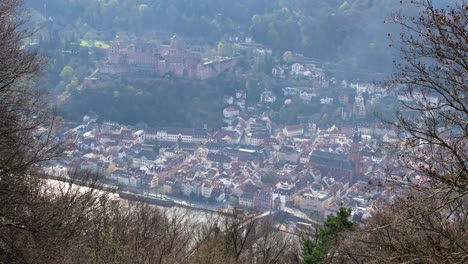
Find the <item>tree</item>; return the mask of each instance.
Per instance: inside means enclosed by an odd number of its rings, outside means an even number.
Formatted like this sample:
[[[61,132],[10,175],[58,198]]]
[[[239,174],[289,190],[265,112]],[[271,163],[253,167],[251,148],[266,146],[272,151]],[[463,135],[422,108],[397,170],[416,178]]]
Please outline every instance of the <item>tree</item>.
[[[468,40],[465,26],[468,22],[467,5],[460,3],[446,10],[436,9],[430,0],[423,0],[416,3],[422,10],[418,18],[407,18],[401,15],[394,19],[407,31],[400,37],[402,46],[401,55],[404,61],[396,66],[396,73],[390,85],[402,87],[402,93],[411,99],[411,102],[403,104],[403,108],[397,113],[398,120],[395,124],[399,131],[408,134],[406,139],[402,144],[406,150],[399,156],[402,164],[412,170],[428,177],[436,184],[443,188],[449,188],[464,196],[468,191],[468,170],[467,163],[468,135],[468,100],[467,96],[468,88]]]
[[[68,82],[69,81],[71,80],[74,74],[74,70],[70,65],[66,65],[62,70],[60,74],[60,76],[63,80]]]
[[[319,228],[318,233],[314,234],[307,234],[302,240],[302,263],[305,264],[319,263],[326,258],[328,253],[333,252],[333,245],[339,234],[352,229],[354,226],[354,224],[348,220],[351,215],[351,209],[340,208],[336,215],[337,216],[329,216],[324,223],[323,227]]]
[[[280,231],[273,227],[273,221],[260,219],[253,215],[248,215],[239,210],[235,209],[230,214],[219,217],[215,217],[211,219],[199,229],[199,241],[194,250],[193,258],[190,263],[251,263],[252,260],[256,260],[256,263],[268,264],[281,263],[297,263],[297,253],[296,242],[293,238],[286,236]]]
[[[148,5],[146,4],[142,4],[138,5],[138,10],[140,14],[143,14],[148,11]]]
[[[36,85],[43,60],[38,54],[23,48],[20,41],[30,33],[22,30],[25,21],[21,20],[21,0],[1,0],[0,5],[0,200],[0,263],[194,263],[189,261],[199,241],[194,231],[200,224],[195,217],[189,216],[186,211],[162,210],[156,207],[132,202],[120,203],[104,192],[99,191],[98,177],[90,174],[71,175],[67,182],[52,181],[47,179],[45,162],[56,156],[61,145],[55,145],[54,127],[56,119]],[[220,245],[227,250],[230,259],[250,260],[248,253],[258,247],[258,257],[264,263],[283,263],[282,258],[287,252],[287,244],[263,232],[258,227],[253,217],[233,218],[229,220],[225,217],[225,227],[222,236],[226,242]],[[128,86],[122,93],[135,93]],[[246,223],[240,220],[252,220]],[[85,183],[87,187],[78,186]]]
[[[44,61],[38,54],[22,48],[21,41],[32,33],[21,29],[26,22],[19,18],[20,8],[18,0],[7,0],[0,3],[0,44],[0,160],[0,171],[7,173],[16,169],[21,170],[27,166],[40,160],[42,155],[47,156],[46,144],[50,142],[45,137],[43,142],[38,142],[32,135],[33,131],[42,126],[49,127],[54,121],[44,107],[40,89],[31,89],[30,85],[37,79]]]
[[[292,52],[290,51],[286,51],[285,53],[284,51],[283,57],[283,61],[287,64],[289,63],[292,58]]]
[[[403,27],[404,32],[400,37],[402,63],[396,64],[396,72],[389,84],[409,98],[411,102],[403,103],[394,125],[403,136],[396,155],[400,166],[406,169],[406,173],[396,180],[398,185],[408,181],[409,190],[393,201],[378,203],[378,209],[365,223],[363,228],[342,236],[341,243],[337,247],[337,254],[333,255],[335,263],[465,263],[468,257],[468,210],[467,187],[468,113],[467,93],[468,89],[468,47],[466,29],[468,21],[468,7],[465,2],[459,2],[442,9],[435,8],[431,0],[410,1],[420,10],[419,17],[409,17],[399,14],[395,15],[395,22]],[[421,176],[423,181],[416,182],[414,176]]]
[[[40,73],[44,60],[36,53],[22,48],[22,39],[31,35],[31,32],[23,29],[26,22],[20,18],[21,10],[20,1],[14,0],[0,1],[0,62],[0,199],[2,203],[0,213],[0,237],[5,228],[17,226],[18,222],[15,214],[19,214],[18,205],[24,204],[26,200],[20,194],[29,192],[30,186],[36,187],[37,180],[31,178],[28,173],[32,165],[55,156],[56,147],[52,142],[53,137],[51,128],[55,125],[55,118],[51,115],[51,111],[45,107],[46,103],[42,99],[42,92],[38,89],[32,88]],[[10,251],[0,247],[1,250]]]
[[[410,262],[417,263],[466,263],[468,245],[467,218],[467,210],[466,201],[458,201],[447,208],[443,193],[434,192],[430,193],[413,190],[404,197],[398,197],[390,204],[384,203],[379,205],[379,209],[375,212],[364,222],[365,226],[355,231],[341,234],[339,242],[335,247],[335,253],[327,259],[327,263],[406,263]],[[448,212],[454,208],[458,208],[454,214]]]
[[[41,163],[57,156],[60,145],[55,143],[53,131],[57,120],[52,111],[48,108],[42,91],[37,88],[37,81],[40,75],[44,59],[36,53],[22,47],[22,40],[33,33],[25,29],[25,22],[20,0],[5,0],[0,2],[0,64],[0,202],[0,263],[68,263],[67,257],[73,252],[73,248],[92,222],[101,216],[102,210],[107,204],[105,197],[95,194],[94,190],[83,191],[72,185],[49,186],[43,179],[46,175],[36,168]]]
[[[225,52],[225,46],[223,42],[219,42],[217,46],[217,52],[219,56],[223,56]]]

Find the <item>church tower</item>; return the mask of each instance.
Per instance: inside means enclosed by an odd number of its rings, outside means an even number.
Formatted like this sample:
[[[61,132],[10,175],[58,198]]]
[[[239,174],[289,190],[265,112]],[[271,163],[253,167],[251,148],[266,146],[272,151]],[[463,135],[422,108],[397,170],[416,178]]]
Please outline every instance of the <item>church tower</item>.
[[[361,174],[361,158],[360,151],[361,133],[357,130],[359,129],[355,128],[353,136],[353,141],[351,144],[351,146],[349,154],[349,158],[353,165],[353,173],[354,179],[356,179],[360,178]]]

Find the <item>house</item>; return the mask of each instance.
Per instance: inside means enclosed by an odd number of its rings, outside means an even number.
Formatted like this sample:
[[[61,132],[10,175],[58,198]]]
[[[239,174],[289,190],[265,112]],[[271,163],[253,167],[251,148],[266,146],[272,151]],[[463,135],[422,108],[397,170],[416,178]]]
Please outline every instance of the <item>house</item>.
[[[232,105],[234,103],[234,99],[233,96],[225,95],[223,98],[223,103],[226,104]]]
[[[325,211],[324,206],[327,201],[329,197],[329,195],[327,191],[319,191],[311,190],[309,191],[304,193],[300,195],[299,196],[299,208],[303,210],[316,212],[323,215],[324,209]]]
[[[182,191],[184,195],[190,197],[191,195],[195,195],[196,197],[201,196],[202,190],[202,183],[198,181],[186,181],[182,186]]]
[[[312,87],[316,89],[325,89],[329,88],[329,80],[327,79],[325,74],[322,69],[317,68],[313,67],[311,70],[311,75],[310,79],[312,80]]]
[[[299,93],[299,90],[296,88],[290,87],[286,87],[282,89],[284,97],[285,96],[291,96],[295,95]]]
[[[242,99],[237,99],[236,105],[241,109],[243,110],[245,109],[246,99],[244,98],[240,98]]]
[[[140,144],[144,142],[145,138],[145,132],[143,130],[139,130],[135,132],[134,131],[133,137],[135,141],[135,143],[140,143]]]
[[[263,119],[257,118],[250,118],[248,122],[248,126],[247,131],[249,133],[266,133],[270,134],[272,130],[271,121],[269,118],[261,118]]]
[[[264,210],[271,210],[271,209],[273,205],[272,194],[269,192],[264,190],[260,190],[256,192],[253,197],[253,206],[256,208]]]
[[[273,196],[274,202],[274,207],[277,208],[281,208],[281,209],[285,207],[286,203],[291,202],[293,201],[295,189],[296,189],[294,184],[291,184],[286,181],[287,182],[278,182],[275,187],[276,187],[276,191],[275,189]],[[279,205],[275,203],[275,199],[278,199]]]
[[[265,139],[270,138],[270,135],[267,133],[248,133],[245,138],[246,144],[248,145],[252,145],[257,146],[261,144],[264,140]]]
[[[306,102],[310,102],[313,98],[317,96],[317,94],[313,92],[309,91],[306,91],[304,90],[300,92],[299,96],[302,101]]]
[[[273,104],[276,100],[277,98],[275,94],[271,91],[265,90],[267,91],[263,91],[260,96],[260,102],[264,104]]]
[[[147,150],[143,150],[133,156],[133,160],[132,167],[137,168],[139,168],[143,166],[146,166],[152,163],[156,160],[157,156],[151,149],[151,151]]]
[[[216,163],[219,168],[227,169],[230,167],[231,159],[226,155],[218,153],[214,153],[210,152],[207,156],[207,160],[211,161],[215,163]]]
[[[355,88],[356,89],[356,93],[374,93],[374,88],[376,87],[372,84],[368,83],[357,83],[355,84],[351,83],[350,86],[351,88]]]
[[[299,63],[294,63],[291,68],[291,74],[296,75],[304,74],[303,73],[305,68],[304,65],[303,65]]]
[[[202,196],[207,199],[210,198],[213,190],[213,187],[211,183],[209,182],[203,182],[203,184],[201,186],[201,196]]]
[[[254,200],[254,195],[250,193],[243,193],[239,198],[239,205],[243,207],[247,207],[250,208],[254,206],[253,202]]]
[[[168,194],[169,194],[173,193],[175,188],[174,189],[175,182],[176,184],[176,179],[172,178],[166,178],[163,185],[163,193]]]
[[[268,137],[269,138],[264,138],[261,143],[261,145],[266,146],[272,147],[273,150],[279,150],[280,148],[280,144],[278,140],[276,138]]]
[[[287,146],[282,146],[279,151],[278,154],[278,160],[281,161],[285,161],[293,163],[297,163],[299,159],[299,153],[293,147]]]
[[[321,104],[332,104],[334,100],[335,99],[328,97],[324,97],[326,98],[321,98],[320,101]]]
[[[271,72],[273,77],[282,78],[284,78],[285,71],[284,67],[280,66],[277,66],[271,69],[273,70]]]
[[[223,110],[223,116],[226,118],[233,118],[239,115],[239,110],[234,107],[228,107]]]
[[[300,164],[304,164],[309,163],[309,154],[305,152],[301,153],[303,154],[300,154],[299,158],[299,162]]]
[[[223,188],[214,188],[212,192],[211,197],[215,199],[218,202],[223,202],[225,200],[226,196],[226,195]]]
[[[219,141],[224,141],[231,144],[237,144],[240,142],[242,135],[239,131],[236,130],[220,129],[212,137]]]
[[[236,90],[236,98],[237,100],[242,99],[246,99],[246,91],[244,90]]]
[[[283,133],[287,136],[285,137],[292,137],[302,135],[304,134],[304,126],[301,124],[298,125],[288,126],[283,129]]]

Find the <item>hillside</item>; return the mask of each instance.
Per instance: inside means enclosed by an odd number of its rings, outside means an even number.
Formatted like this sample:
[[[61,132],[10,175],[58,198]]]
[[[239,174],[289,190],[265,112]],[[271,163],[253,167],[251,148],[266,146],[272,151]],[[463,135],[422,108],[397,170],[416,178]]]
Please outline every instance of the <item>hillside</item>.
[[[389,72],[394,55],[388,48],[387,33],[395,30],[385,22],[398,7],[392,0],[351,0],[347,1],[337,0],[324,1],[320,0],[293,0],[289,1],[275,0],[271,1],[261,0],[251,1],[179,0],[147,1],[125,0],[107,0],[103,1],[85,0],[80,1],[66,0],[45,0],[43,1],[28,1],[29,6],[33,7],[41,15],[47,17],[48,25],[55,40],[64,44],[75,41],[90,34],[105,40],[112,40],[118,32],[132,32],[140,35],[149,31],[165,32],[169,34],[175,33],[202,41],[214,43],[222,39],[252,37],[254,41],[265,45],[281,53],[288,50],[331,63],[340,70],[368,70]]]

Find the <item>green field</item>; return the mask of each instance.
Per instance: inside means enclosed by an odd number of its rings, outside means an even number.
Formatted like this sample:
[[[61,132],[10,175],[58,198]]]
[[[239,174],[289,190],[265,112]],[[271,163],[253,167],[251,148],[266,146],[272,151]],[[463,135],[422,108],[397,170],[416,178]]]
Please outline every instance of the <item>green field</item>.
[[[81,40],[80,42],[80,46],[87,47],[93,47],[107,49],[111,46],[109,44],[103,41],[94,41],[94,43],[92,43],[89,41],[85,40]]]

